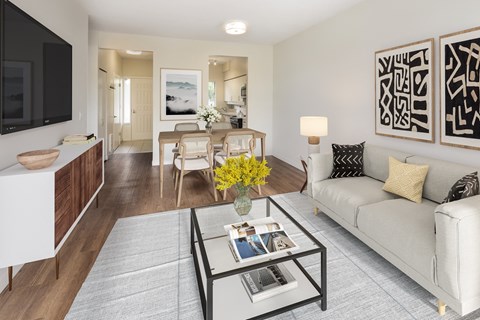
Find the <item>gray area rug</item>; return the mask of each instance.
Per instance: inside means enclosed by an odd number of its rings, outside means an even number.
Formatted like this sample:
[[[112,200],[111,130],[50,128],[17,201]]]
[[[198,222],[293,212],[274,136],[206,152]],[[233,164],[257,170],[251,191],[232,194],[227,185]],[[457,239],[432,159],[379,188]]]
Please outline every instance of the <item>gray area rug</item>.
[[[192,257],[189,250],[190,209],[180,210],[119,219],[115,225],[82,287],[65,319],[202,319],[202,311]],[[480,311],[462,318],[448,308],[445,316],[441,317],[436,313],[436,298],[429,293],[324,214],[313,216],[313,209],[306,196],[298,193],[290,193],[272,197],[327,247],[328,265],[328,310],[322,311],[316,302],[273,318],[275,319],[447,319],[480,319]],[[320,283],[318,260],[305,258],[302,263],[315,279]]]

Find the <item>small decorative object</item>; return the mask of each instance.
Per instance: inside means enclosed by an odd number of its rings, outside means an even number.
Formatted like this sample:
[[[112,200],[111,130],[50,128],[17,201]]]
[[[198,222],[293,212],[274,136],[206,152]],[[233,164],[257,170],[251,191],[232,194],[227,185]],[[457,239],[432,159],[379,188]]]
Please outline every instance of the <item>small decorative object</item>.
[[[270,173],[271,168],[268,167],[266,160],[258,161],[255,157],[247,158],[243,155],[236,157],[227,158],[224,165],[215,169],[215,181],[219,184],[215,187],[219,190],[225,190],[235,185],[237,192],[237,196],[234,203],[234,207],[239,215],[248,215],[252,205],[249,196],[250,187],[257,185],[263,185],[266,183],[265,179]]]
[[[480,27],[476,28],[442,36],[440,38],[440,100],[441,134],[440,136],[441,144],[474,149],[480,149],[480,101],[479,88],[478,84],[480,80],[479,75],[479,63]]]
[[[433,106],[433,39],[426,40],[380,51],[375,53],[375,94],[376,134],[381,135],[404,138],[432,143],[434,139],[433,130],[434,119]]]
[[[198,107],[196,115],[197,115],[197,119],[202,120],[206,122],[205,128],[207,133],[211,133],[212,131],[212,123],[215,122],[219,122],[221,118],[221,114],[220,113],[217,109],[212,106],[201,106],[199,107]]]
[[[30,170],[42,169],[51,166],[58,157],[60,152],[59,150],[55,149],[49,149],[47,150],[39,150],[31,151],[23,153],[17,155],[17,161],[21,164],[26,168]]]
[[[201,98],[202,88],[202,70],[162,69],[161,69],[161,120],[191,120],[195,119],[197,109],[202,100]]]

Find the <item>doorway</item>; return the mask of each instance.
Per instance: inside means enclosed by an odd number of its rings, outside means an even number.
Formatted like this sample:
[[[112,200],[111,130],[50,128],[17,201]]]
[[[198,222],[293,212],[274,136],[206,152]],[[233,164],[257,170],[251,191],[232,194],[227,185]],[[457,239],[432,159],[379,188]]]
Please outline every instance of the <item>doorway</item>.
[[[99,96],[99,116],[98,120],[99,136],[105,139],[107,156],[118,153],[152,152],[153,123],[153,103],[152,99],[153,93],[152,81],[153,69],[153,52],[111,49],[99,49]]]

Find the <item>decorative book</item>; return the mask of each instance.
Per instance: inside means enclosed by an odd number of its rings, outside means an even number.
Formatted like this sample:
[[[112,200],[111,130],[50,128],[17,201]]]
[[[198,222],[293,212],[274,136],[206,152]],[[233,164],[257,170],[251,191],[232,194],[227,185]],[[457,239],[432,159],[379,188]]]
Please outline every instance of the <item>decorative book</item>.
[[[240,275],[241,280],[252,302],[254,303],[274,296],[280,294],[298,287],[298,283],[285,266],[286,265],[279,263],[244,273]]]

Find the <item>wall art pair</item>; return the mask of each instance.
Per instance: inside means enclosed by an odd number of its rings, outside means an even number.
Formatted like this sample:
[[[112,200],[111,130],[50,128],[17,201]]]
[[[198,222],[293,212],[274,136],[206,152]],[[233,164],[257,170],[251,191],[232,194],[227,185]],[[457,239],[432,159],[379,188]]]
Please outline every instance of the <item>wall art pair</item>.
[[[434,142],[434,124],[433,49],[434,38],[380,51],[375,53],[375,68],[376,134],[410,139],[428,142]],[[441,144],[470,148],[480,149],[480,27],[446,35],[440,37],[440,98]]]

